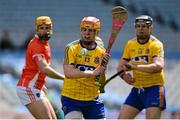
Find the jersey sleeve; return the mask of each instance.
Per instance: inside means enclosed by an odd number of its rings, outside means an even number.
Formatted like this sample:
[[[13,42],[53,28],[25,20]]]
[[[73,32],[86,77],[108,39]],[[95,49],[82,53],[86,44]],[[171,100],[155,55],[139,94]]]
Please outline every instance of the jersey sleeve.
[[[65,49],[64,63],[67,64],[74,64],[75,62],[75,53],[73,49],[73,47],[69,46],[68,45]]]
[[[153,57],[158,57],[156,56],[164,57],[164,53],[163,44],[160,42],[156,42],[153,46]]]
[[[37,62],[45,59],[45,56],[46,52],[45,54],[46,51],[42,49],[40,48],[42,47],[35,45],[37,46],[33,45],[29,47],[31,48],[29,48],[30,50],[31,55],[33,61],[34,60]]]
[[[128,60],[130,59],[129,50],[130,45],[129,42],[125,45],[125,46],[123,50],[122,58]]]

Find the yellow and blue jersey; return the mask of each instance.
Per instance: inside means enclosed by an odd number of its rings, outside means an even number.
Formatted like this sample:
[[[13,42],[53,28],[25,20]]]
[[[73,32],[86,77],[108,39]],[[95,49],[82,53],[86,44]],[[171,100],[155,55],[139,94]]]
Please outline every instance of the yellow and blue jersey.
[[[101,61],[102,60],[100,60],[103,53],[105,52],[103,48],[98,45],[93,49],[85,50],[83,49],[86,49],[82,47],[80,40],[77,40],[67,45],[65,51],[64,63],[74,65],[75,67],[76,68],[82,71],[89,70],[93,70],[98,66],[100,65]],[[71,78],[73,79],[67,78],[65,77],[62,89],[62,95],[73,99],[86,101],[91,100],[95,98],[99,95],[99,88],[96,84],[95,86],[95,77],[83,78]]]
[[[144,44],[140,44],[138,43],[136,38],[129,40],[124,49],[122,58],[125,59],[136,65],[141,64],[141,65],[144,64],[144,65],[153,63],[153,58],[159,56],[164,58],[164,51],[162,41],[161,43],[158,39],[151,35],[151,36],[148,42]],[[135,80],[134,87],[137,88],[144,87],[148,87],[156,85],[163,85],[164,83],[164,75],[163,71],[156,73],[151,73],[145,72],[138,70],[133,70],[133,76]]]

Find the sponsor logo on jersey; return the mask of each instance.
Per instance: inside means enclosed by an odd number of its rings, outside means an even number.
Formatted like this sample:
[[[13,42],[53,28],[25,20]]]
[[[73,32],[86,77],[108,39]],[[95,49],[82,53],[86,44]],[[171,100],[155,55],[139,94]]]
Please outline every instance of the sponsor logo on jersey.
[[[148,60],[148,56],[140,56],[132,58],[133,61],[136,62],[148,63],[149,59]]]
[[[90,66],[81,64],[77,64],[76,67],[77,68],[81,71],[90,70],[92,71],[96,69],[95,68],[94,66]]]

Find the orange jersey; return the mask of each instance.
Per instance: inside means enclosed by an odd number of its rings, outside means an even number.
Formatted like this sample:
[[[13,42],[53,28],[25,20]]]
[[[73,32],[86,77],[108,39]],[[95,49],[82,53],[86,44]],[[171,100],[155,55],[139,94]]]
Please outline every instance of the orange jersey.
[[[43,89],[42,88],[46,81],[46,77],[45,73],[41,72],[40,71],[37,65],[37,62],[43,59],[45,59],[48,64],[50,64],[51,57],[51,53],[49,44],[48,42],[44,43],[43,43],[36,37],[34,37],[30,42],[28,45],[26,53],[26,57],[25,66],[23,69],[22,74],[18,82],[17,86],[31,87],[39,89]]]

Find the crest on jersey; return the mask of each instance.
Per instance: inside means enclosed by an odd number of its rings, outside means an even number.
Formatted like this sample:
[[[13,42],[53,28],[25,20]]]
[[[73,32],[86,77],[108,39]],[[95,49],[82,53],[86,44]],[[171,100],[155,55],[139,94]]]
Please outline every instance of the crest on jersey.
[[[138,49],[138,54],[142,54],[143,49],[142,51],[142,49]]]
[[[67,111],[67,107],[65,106],[63,106],[62,109],[64,112]]]
[[[88,56],[85,57],[85,62],[90,62],[90,57]]]
[[[94,60],[94,63],[98,64],[99,62],[99,57],[97,55]]]
[[[145,50],[145,54],[149,54],[150,53],[150,49],[148,48]]]

